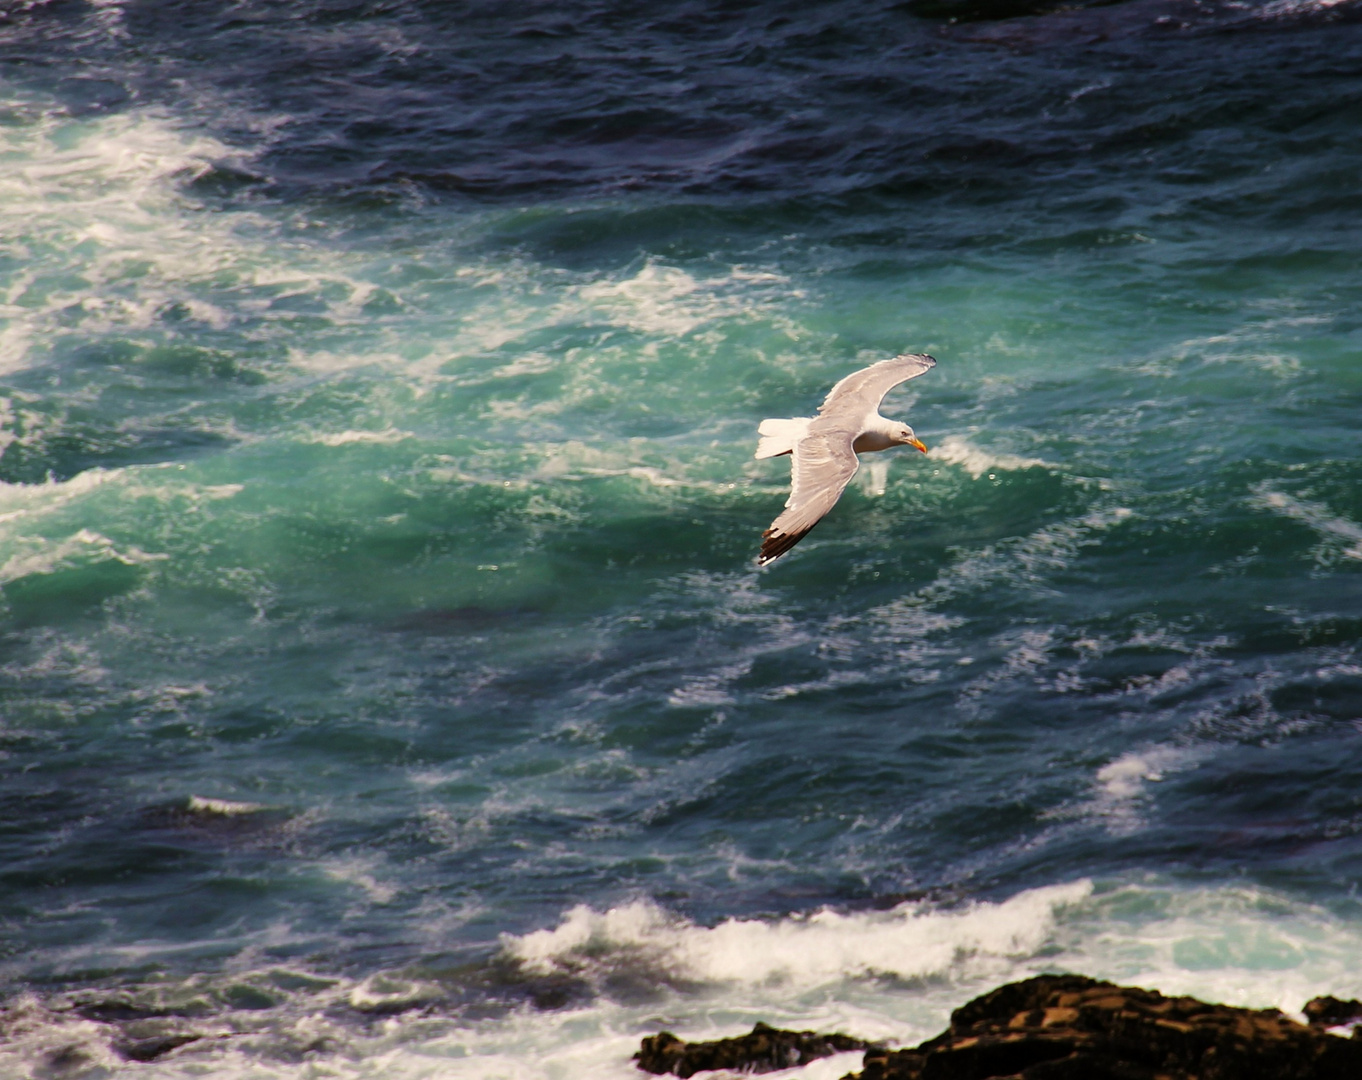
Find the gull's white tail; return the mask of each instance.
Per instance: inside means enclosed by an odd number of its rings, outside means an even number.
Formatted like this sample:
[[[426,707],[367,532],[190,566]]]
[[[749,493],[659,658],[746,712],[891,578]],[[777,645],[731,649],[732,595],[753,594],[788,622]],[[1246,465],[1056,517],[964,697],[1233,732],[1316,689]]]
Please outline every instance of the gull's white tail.
[[[795,443],[807,433],[808,426],[814,418],[795,418],[781,419],[771,418],[762,421],[758,429],[760,437],[754,458],[761,459],[792,453]]]

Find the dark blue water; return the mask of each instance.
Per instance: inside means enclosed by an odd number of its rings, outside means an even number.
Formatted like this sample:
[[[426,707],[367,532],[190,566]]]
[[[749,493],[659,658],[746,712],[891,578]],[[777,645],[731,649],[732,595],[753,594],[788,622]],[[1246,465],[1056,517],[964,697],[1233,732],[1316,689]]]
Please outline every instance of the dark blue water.
[[[0,19],[0,896],[4,1069],[31,1078],[113,1075],[627,1077],[642,1033],[727,1034],[759,1019],[909,1040],[936,1032],[949,1009],[991,984],[1036,970],[1073,970],[1226,1000],[1296,1009],[1315,993],[1362,994],[1362,654],[1362,7],[1353,2],[1131,2],[1085,9],[1010,0],[911,0],[906,4],[488,4],[109,1],[12,4]],[[830,517],[785,559],[757,571],[759,538],[786,498],[787,465],[751,459],[762,418],[807,415],[848,371],[901,351],[932,352],[940,365],[886,401],[932,448],[872,456]]]

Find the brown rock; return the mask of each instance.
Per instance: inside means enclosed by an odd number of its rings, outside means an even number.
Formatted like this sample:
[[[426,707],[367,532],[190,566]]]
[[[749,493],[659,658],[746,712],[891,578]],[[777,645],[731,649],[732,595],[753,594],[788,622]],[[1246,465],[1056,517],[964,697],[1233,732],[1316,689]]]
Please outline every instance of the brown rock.
[[[759,1073],[788,1068],[844,1051],[869,1048],[869,1043],[840,1034],[822,1035],[807,1031],[799,1032],[779,1030],[759,1022],[748,1035],[714,1041],[687,1043],[668,1031],[643,1039],[641,1050],[634,1056],[639,1068],[654,1074],[671,1073],[683,1079],[703,1070],[723,1069]]]
[[[858,1080],[1276,1080],[1359,1080],[1362,1076],[1362,1040],[1346,1040],[1299,1024],[1274,1009],[1253,1010],[1208,1004],[1189,997],[1168,998],[1158,993],[1072,976],[1043,976],[1003,986],[956,1009],[946,1032],[912,1050],[868,1052]]]
[[[1355,999],[1343,1000],[1330,996],[1315,997],[1305,1005],[1303,1011],[1312,1026],[1328,1027],[1362,1023],[1362,1002]]]

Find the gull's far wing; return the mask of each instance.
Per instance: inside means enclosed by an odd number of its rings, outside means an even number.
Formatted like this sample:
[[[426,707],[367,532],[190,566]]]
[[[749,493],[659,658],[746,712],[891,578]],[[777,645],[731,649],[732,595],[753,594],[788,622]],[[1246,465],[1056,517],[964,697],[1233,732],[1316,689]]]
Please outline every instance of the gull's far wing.
[[[796,444],[792,457],[792,491],[784,510],[764,533],[758,564],[765,565],[786,552],[802,539],[833,507],[858,468],[859,462],[852,448],[855,435],[848,430],[834,430],[808,435]]]
[[[882,399],[894,386],[925,373],[936,365],[936,360],[927,354],[906,354],[878,362],[847,376],[834,385],[819,409],[819,413],[826,416],[843,414],[858,419],[878,410]]]

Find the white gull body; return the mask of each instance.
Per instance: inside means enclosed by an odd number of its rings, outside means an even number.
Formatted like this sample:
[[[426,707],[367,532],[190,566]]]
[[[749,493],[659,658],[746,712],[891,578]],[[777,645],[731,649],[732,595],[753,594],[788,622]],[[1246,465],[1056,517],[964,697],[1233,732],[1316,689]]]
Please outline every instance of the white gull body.
[[[792,490],[784,510],[764,533],[758,564],[763,566],[787,552],[830,511],[859,467],[858,453],[881,450],[898,445],[910,445],[923,452],[927,450],[908,425],[879,415],[880,404],[890,389],[933,368],[937,361],[926,354],[903,354],[852,373],[835,384],[814,417],[764,420],[759,426],[760,439],[755,455],[758,459],[792,454]]]

